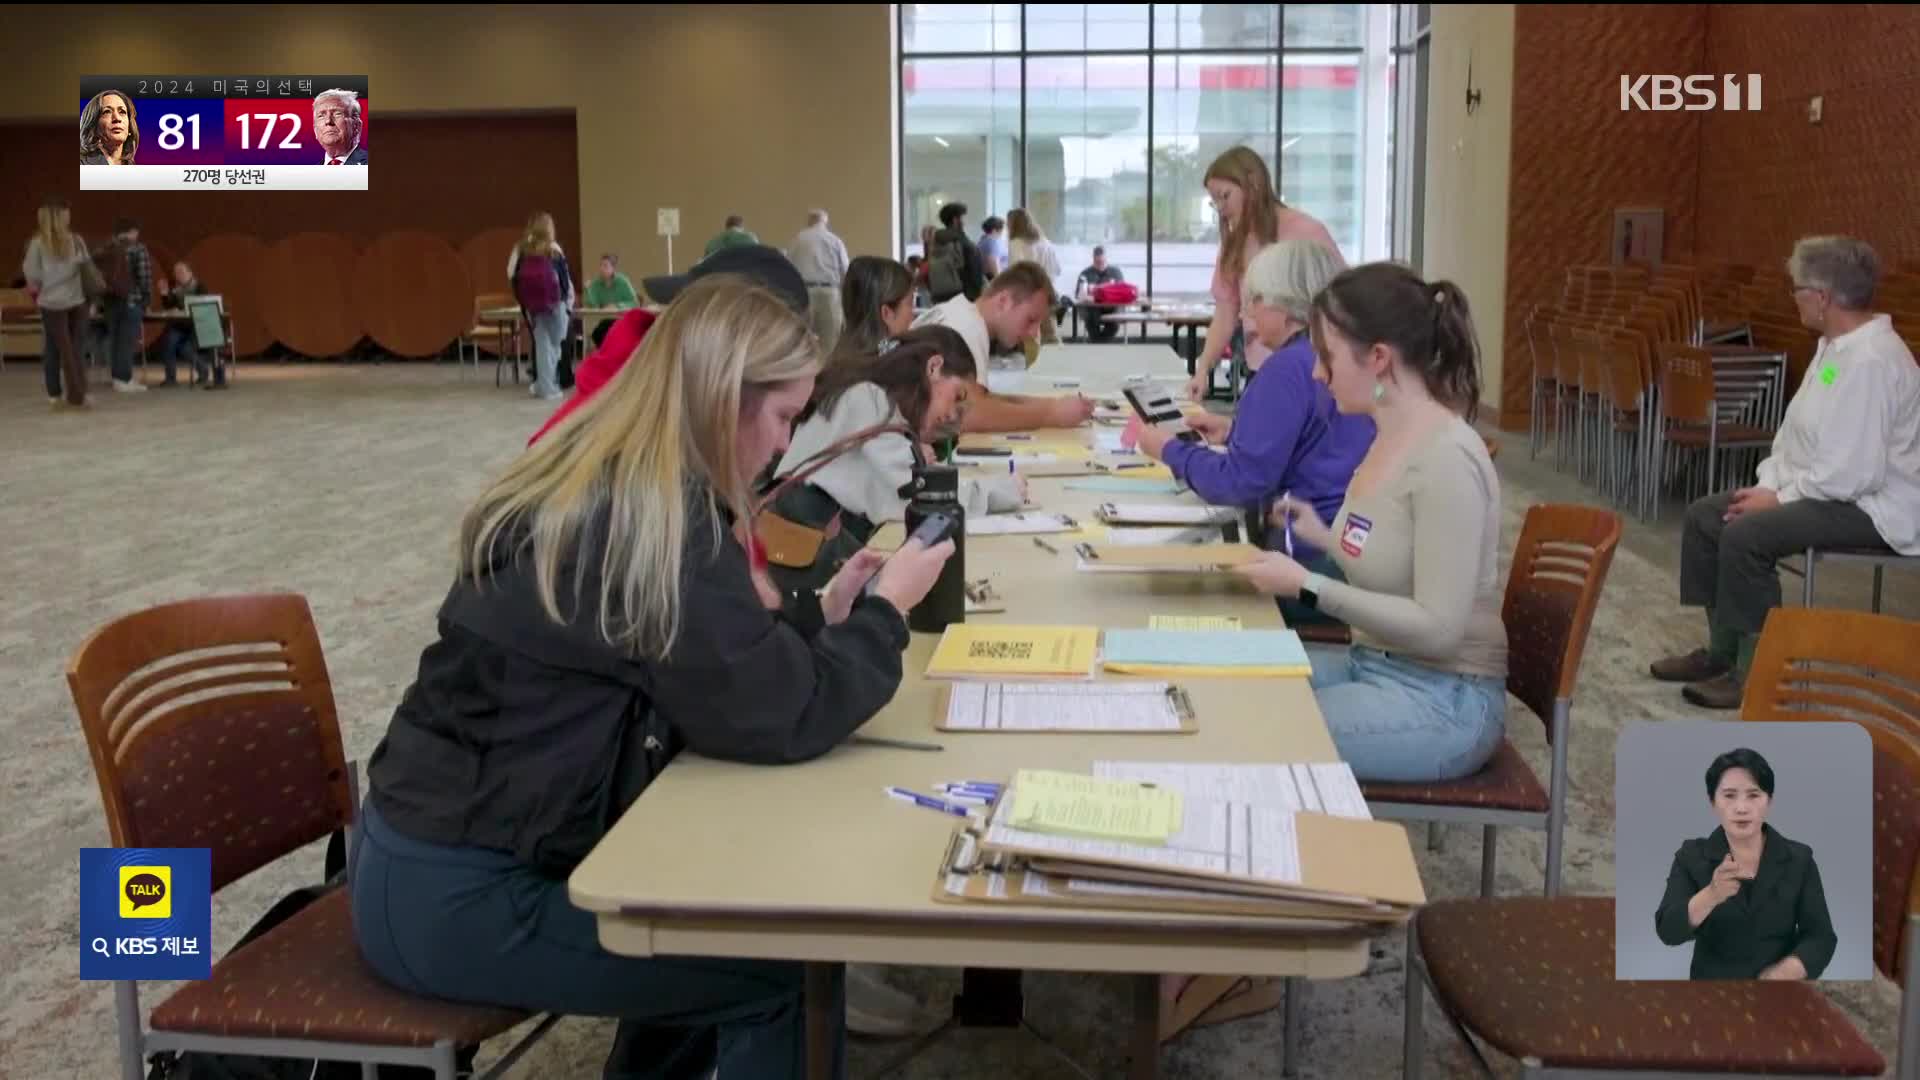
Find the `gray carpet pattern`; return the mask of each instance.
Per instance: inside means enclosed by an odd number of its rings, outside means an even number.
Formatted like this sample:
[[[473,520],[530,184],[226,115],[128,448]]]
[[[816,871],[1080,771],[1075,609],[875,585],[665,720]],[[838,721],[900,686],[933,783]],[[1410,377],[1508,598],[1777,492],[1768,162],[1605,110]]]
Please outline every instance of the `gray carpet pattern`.
[[[0,689],[5,694],[0,786],[10,797],[0,824],[0,935],[7,943],[0,1008],[0,1077],[108,1079],[116,1068],[110,986],[77,981],[77,848],[108,843],[96,787],[62,674],[73,647],[101,622],[147,605],[203,594],[289,589],[309,597],[321,630],[350,758],[366,759],[410,677],[451,571],[453,529],[469,498],[514,455],[547,411],[524,392],[448,366],[244,367],[231,393],[99,394],[87,413],[50,412],[32,365],[12,363],[0,378],[0,530],[8,555],[0,569]],[[1590,639],[1575,706],[1565,884],[1571,893],[1612,890],[1613,736],[1630,720],[1685,722],[1706,717],[1642,675],[1648,658],[1697,644],[1700,621],[1674,604],[1674,511],[1657,527],[1630,526]],[[1401,939],[1388,939],[1381,973],[1310,986],[1304,1001],[1298,1076],[1309,1079],[1398,1076],[1402,1025]],[[1124,1070],[1125,984],[1114,978],[1040,972],[1028,978],[1030,1017],[1096,1077]],[[1172,1078],[1278,1076],[1282,1023],[1275,1013],[1188,1034],[1165,1049],[1165,1074]],[[999,1076],[1010,1080],[1071,1075],[1056,1057],[1018,1033],[964,1032],[950,1037],[899,1075],[917,1079]],[[317,847],[259,872],[216,897],[215,950],[224,949],[274,898],[319,874]],[[516,1071],[517,1077],[597,1078],[612,1026],[604,1020],[566,1019]],[[1528,503],[1584,495],[1512,441],[1502,455],[1507,549]],[[1416,844],[1430,897],[1468,896],[1478,888],[1479,837],[1457,829],[1439,854]],[[1891,1062],[1897,990],[1884,981],[1835,987],[1831,994]],[[1508,830],[1500,836],[1500,892],[1531,893],[1541,888],[1541,837]],[[1428,1076],[1470,1076],[1467,1056],[1433,1009],[1428,1009]],[[1542,726],[1515,704],[1509,730],[1543,777],[1547,774]],[[1857,578],[1823,571],[1823,602],[1859,602]],[[952,992],[957,972],[900,971],[903,982],[936,994]],[[854,1076],[892,1054],[891,1044],[856,1044]],[[1914,617],[1917,591],[1890,580],[1889,610]]]

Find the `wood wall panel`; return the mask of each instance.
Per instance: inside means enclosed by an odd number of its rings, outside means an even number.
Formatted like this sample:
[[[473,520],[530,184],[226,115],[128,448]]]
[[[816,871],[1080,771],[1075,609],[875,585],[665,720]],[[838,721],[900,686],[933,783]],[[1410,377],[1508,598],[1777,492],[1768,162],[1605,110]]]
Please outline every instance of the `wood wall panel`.
[[[361,253],[353,279],[355,309],[359,312],[366,332],[376,344],[398,356],[432,357],[450,346],[472,325],[474,288],[464,263],[451,244],[433,234],[415,230],[385,234]]]
[[[357,245],[345,235],[307,231],[283,239],[270,248],[262,266],[259,303],[270,337],[304,356],[320,358],[343,355],[365,335],[365,324],[355,303],[353,279],[360,259]]]

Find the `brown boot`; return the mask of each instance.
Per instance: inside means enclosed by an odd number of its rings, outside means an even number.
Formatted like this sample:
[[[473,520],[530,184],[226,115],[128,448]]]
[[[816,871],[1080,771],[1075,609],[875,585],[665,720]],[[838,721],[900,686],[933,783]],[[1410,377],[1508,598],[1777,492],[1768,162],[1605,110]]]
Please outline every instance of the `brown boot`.
[[[1699,707],[1720,710],[1730,710],[1739,708],[1743,697],[1743,685],[1730,671],[1714,678],[1689,684],[1682,689],[1684,699]]]
[[[1732,666],[1713,657],[1707,649],[1701,648],[1684,655],[1671,657],[1654,662],[1650,667],[1651,677],[1664,682],[1700,683],[1715,679],[1730,672]]]

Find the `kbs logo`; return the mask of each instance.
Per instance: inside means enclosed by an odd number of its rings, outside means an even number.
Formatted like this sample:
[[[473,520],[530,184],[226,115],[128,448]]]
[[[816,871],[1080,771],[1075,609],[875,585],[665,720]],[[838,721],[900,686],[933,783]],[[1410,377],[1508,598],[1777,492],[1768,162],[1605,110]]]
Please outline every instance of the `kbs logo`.
[[[1762,77],[1758,74],[1713,76],[1642,75],[1635,77],[1622,74],[1620,78],[1620,106],[1623,111],[1711,111],[1717,109],[1736,111],[1748,111],[1760,111],[1762,106]]]

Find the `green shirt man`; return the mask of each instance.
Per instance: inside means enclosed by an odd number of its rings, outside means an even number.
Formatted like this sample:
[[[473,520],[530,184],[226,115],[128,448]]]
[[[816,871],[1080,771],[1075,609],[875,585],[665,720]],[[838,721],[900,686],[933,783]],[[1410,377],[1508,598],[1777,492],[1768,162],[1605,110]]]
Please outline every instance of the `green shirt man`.
[[[725,228],[706,245],[703,257],[709,257],[722,250],[735,247],[758,245],[759,241],[756,235],[744,227],[744,218],[740,215],[730,215],[725,222]]]

